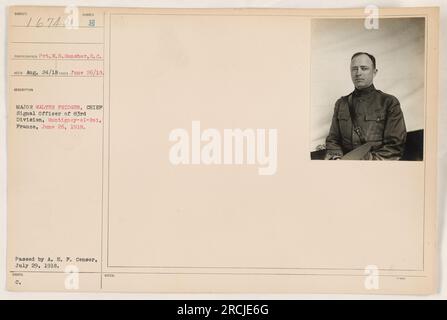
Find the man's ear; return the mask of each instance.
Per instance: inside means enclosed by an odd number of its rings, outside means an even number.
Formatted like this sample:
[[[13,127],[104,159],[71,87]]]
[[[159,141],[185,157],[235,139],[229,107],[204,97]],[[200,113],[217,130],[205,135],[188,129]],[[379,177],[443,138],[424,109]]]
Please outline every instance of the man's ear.
[[[376,76],[378,72],[378,69],[375,69],[373,73],[374,76]]]

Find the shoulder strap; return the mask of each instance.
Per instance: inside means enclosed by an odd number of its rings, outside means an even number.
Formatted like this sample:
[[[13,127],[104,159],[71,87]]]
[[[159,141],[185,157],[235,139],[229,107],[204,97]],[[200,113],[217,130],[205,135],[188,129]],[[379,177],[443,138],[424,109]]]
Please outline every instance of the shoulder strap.
[[[361,143],[364,144],[366,143],[366,140],[364,136],[361,128],[358,124],[356,119],[355,112],[352,100],[352,95],[351,93],[348,97],[348,104],[351,121],[353,125],[353,129],[356,134],[357,134],[359,138]]]

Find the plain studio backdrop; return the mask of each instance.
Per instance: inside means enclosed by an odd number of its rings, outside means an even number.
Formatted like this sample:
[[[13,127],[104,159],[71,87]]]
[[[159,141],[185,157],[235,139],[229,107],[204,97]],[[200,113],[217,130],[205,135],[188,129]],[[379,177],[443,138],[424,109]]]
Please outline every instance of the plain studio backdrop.
[[[350,58],[356,52],[367,52],[375,56],[378,72],[374,80],[375,88],[384,92],[396,96],[400,102],[404,115],[407,131],[419,130],[424,128],[424,114],[425,98],[424,94],[425,72],[425,18],[385,18],[379,20],[379,29],[365,29],[365,19],[316,19],[312,21],[311,104],[311,151],[315,150],[317,146],[324,143],[329,130],[336,100],[342,96],[348,95],[354,88],[350,75]]]

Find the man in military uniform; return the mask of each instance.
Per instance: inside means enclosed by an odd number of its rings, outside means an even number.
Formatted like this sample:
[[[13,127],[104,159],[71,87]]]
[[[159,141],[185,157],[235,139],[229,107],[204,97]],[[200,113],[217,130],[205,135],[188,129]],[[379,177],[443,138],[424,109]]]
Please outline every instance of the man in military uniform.
[[[365,52],[358,52],[351,57],[351,76],[355,89],[350,95],[341,97],[336,102],[330,130],[326,140],[326,155],[325,159],[330,160],[346,159],[379,160],[399,160],[403,155],[406,137],[406,129],[403,115],[398,99],[375,88],[373,84],[373,80],[377,73],[375,57]]]

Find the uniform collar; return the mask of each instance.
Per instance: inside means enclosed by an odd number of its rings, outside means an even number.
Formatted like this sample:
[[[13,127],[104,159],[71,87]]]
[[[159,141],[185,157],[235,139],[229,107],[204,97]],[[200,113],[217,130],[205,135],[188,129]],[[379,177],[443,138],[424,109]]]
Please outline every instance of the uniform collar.
[[[362,89],[358,89],[356,88],[353,93],[354,96],[361,96],[366,95],[370,93],[375,91],[376,90],[373,84],[369,85],[371,86]]]

